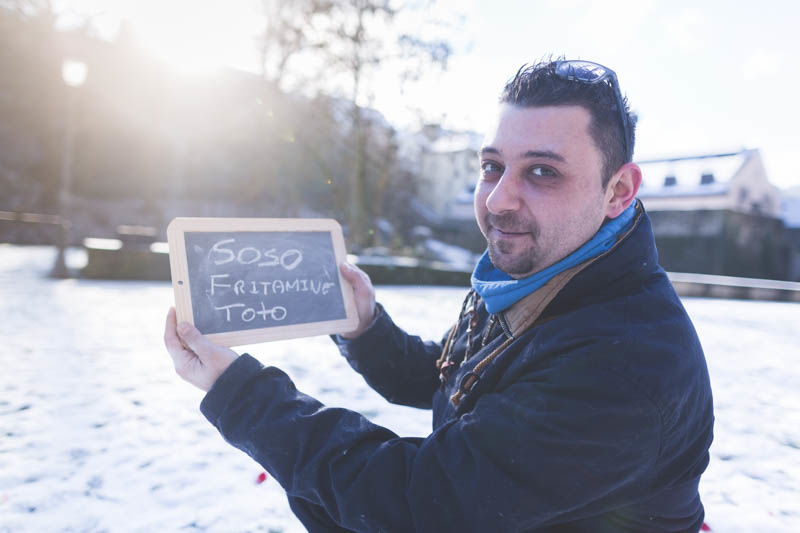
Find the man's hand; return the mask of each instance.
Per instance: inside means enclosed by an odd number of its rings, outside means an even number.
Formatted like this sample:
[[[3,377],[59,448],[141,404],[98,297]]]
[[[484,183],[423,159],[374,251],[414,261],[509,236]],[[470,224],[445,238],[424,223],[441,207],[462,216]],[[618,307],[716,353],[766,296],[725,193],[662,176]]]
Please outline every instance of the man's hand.
[[[361,335],[368,327],[374,319],[376,308],[375,294],[373,286],[369,277],[365,272],[355,266],[348,263],[340,263],[340,270],[344,278],[353,286],[356,306],[359,319],[358,327],[354,330],[350,332],[340,334],[341,337],[348,339],[353,339]]]
[[[174,308],[170,308],[166,321],[164,340],[168,351],[173,361],[176,372],[183,379],[203,390],[208,391],[217,379],[238,356],[234,351],[217,345],[206,339],[193,325],[183,322],[176,327],[176,313]]]

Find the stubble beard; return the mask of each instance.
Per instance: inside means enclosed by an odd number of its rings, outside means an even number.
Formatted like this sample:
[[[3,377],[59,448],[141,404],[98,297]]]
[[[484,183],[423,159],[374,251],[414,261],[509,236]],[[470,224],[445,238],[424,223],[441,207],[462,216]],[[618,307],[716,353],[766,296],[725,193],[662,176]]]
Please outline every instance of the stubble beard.
[[[494,215],[490,213],[484,217],[485,228],[499,228],[509,232],[527,233],[531,238],[521,242],[502,239],[498,240],[490,240],[487,235],[487,240],[489,256],[494,266],[500,270],[512,276],[517,277],[531,273],[536,269],[540,259],[535,246],[539,233],[539,228],[534,221],[524,221],[519,218],[516,213],[508,213],[501,215]]]

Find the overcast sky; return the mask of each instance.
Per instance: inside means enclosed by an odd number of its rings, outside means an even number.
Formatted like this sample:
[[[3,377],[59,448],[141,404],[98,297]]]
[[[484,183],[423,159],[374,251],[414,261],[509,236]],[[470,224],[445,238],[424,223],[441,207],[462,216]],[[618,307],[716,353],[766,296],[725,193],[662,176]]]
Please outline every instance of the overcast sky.
[[[800,68],[792,66],[800,60],[800,3],[791,1],[731,2],[727,1],[589,0],[438,0],[435,13],[457,28],[450,36],[456,49],[446,74],[433,74],[400,97],[391,75],[373,80],[371,103],[398,125],[413,124],[417,116],[408,109],[421,109],[425,118],[442,119],[448,127],[481,130],[491,117],[500,87],[521,65],[551,54],[596,61],[615,70],[633,108],[640,115],[635,159],[736,150],[743,147],[760,149],[771,181],[782,189],[800,185],[800,103]],[[253,36],[260,28],[256,0],[64,0],[55,3],[61,9],[94,13],[101,34],[112,35],[122,18],[129,19],[146,46],[174,62],[197,68],[221,63],[254,70]]]

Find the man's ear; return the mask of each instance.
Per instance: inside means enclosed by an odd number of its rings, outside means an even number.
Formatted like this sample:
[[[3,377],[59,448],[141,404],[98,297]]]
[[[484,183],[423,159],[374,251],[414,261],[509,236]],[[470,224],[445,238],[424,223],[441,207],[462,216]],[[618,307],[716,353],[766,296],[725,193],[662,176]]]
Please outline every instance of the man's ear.
[[[609,181],[606,190],[606,201],[605,216],[610,219],[616,218],[633,202],[641,184],[642,179],[641,170],[636,164],[631,162],[624,165],[615,173]]]

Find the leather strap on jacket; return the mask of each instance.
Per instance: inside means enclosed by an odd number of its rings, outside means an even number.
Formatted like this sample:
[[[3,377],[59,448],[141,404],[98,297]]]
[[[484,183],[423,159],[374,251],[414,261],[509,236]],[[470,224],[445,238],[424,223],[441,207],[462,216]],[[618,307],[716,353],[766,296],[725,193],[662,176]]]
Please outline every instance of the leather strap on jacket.
[[[501,320],[506,320],[512,336],[507,339],[498,347],[485,357],[468,373],[463,376],[457,391],[450,397],[450,401],[456,408],[463,396],[473,388],[479,379],[484,369],[510,345],[520,335],[535,323],[541,313],[563,287],[579,272],[592,262],[587,262],[566,270],[554,276],[544,286],[515,303],[507,310],[501,313]]]

